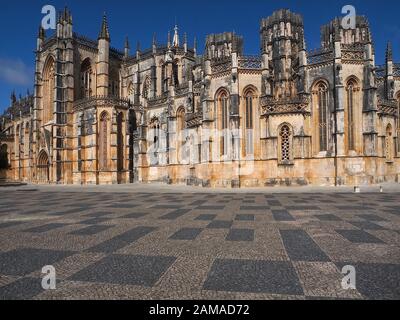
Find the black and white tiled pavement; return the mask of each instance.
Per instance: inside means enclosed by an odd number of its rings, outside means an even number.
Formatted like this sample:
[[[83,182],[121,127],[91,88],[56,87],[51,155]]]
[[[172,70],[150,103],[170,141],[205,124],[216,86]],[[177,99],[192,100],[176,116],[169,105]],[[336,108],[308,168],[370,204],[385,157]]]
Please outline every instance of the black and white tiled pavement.
[[[58,188],[55,192],[35,191],[28,192],[3,190],[0,199],[0,299],[321,299],[400,299],[400,193],[380,194],[326,194],[200,193],[195,194],[165,193],[70,192]],[[41,288],[41,268],[46,265],[54,265],[57,273],[57,290],[45,291]],[[341,269],[345,264],[356,267],[357,290],[343,290]]]

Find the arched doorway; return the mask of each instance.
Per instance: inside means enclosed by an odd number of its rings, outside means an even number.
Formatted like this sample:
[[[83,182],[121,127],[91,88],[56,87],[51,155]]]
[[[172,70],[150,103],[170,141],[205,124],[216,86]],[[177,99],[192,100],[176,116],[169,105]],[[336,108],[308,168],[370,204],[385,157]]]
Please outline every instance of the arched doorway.
[[[38,182],[43,183],[48,183],[50,180],[50,165],[49,158],[47,154],[44,150],[42,150],[39,155],[38,160],[38,167],[37,165],[38,171]]]

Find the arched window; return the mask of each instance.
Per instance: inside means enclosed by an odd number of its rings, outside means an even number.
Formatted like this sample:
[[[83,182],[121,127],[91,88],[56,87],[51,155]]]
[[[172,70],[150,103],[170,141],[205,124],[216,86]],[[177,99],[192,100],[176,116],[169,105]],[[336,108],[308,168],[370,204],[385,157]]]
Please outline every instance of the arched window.
[[[245,147],[246,155],[253,155],[254,153],[254,133],[253,135],[254,129],[254,112],[253,114],[254,109],[253,105],[254,101],[254,92],[251,90],[249,90],[245,92],[245,128],[246,132],[245,137]]]
[[[291,127],[287,124],[284,124],[280,127],[279,132],[278,143],[279,153],[278,151],[279,157],[279,162],[282,164],[291,164],[293,159],[293,153],[292,146],[293,136]]]
[[[318,105],[318,119],[319,141],[319,150],[320,152],[324,151],[328,151],[328,89],[326,83],[321,83],[317,85]]]
[[[346,89],[347,95],[347,136],[348,150],[355,150],[355,112],[356,94],[357,90],[358,92],[358,87],[356,81],[352,79],[348,81]]]
[[[124,150],[125,146],[124,139],[124,133],[123,129],[124,129],[123,125],[124,121],[124,116],[122,112],[120,112],[117,117],[117,153],[118,157],[117,166],[117,170],[120,171],[124,170]]]
[[[220,138],[220,156],[228,156],[229,130],[229,96],[226,90],[222,90],[217,97],[217,109],[218,119],[217,119]]]
[[[91,60],[88,58],[83,61],[83,62],[81,66],[81,98],[87,98],[92,96],[92,76],[93,72],[92,71]]]
[[[107,112],[103,112],[100,117],[99,136],[99,166],[100,170],[107,170],[108,168],[108,136],[109,132],[108,128],[109,116]]]
[[[386,161],[390,162],[393,161],[393,138],[392,128],[391,124],[388,124],[386,129],[385,144],[385,153]]]
[[[55,76],[55,65],[53,57],[49,57],[47,61],[43,70],[43,84],[42,91],[43,89],[42,100],[42,124],[46,124],[54,119],[54,108]]]
[[[130,103],[134,103],[135,99],[134,100],[135,96],[135,93],[134,86],[132,82],[130,82],[128,86],[127,91],[128,99],[132,102]]]
[[[143,92],[142,94],[144,99],[148,99],[149,98],[151,83],[150,77],[147,76],[145,79],[143,86]]]
[[[29,156],[30,146],[30,126],[28,121],[25,125],[25,126],[24,144],[25,150],[24,149],[25,157],[27,157]]]
[[[182,163],[186,161],[185,156],[184,146],[186,141],[185,138],[185,109],[182,107],[180,107],[177,112],[177,149],[178,163]]]

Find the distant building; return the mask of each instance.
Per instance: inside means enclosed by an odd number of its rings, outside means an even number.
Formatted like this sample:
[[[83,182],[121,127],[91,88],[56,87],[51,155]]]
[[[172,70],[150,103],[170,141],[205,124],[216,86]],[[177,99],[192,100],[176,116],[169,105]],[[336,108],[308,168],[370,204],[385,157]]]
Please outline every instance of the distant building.
[[[356,29],[344,30],[337,18],[322,28],[321,49],[307,52],[302,17],[287,10],[281,10],[262,20],[260,30],[260,56],[246,56],[243,52],[243,38],[231,32],[207,36],[204,55],[197,55],[196,46],[189,47],[186,35],[181,39],[177,26],[165,45],[158,44],[154,36],[152,48],[142,51],[139,45],[132,56],[128,39],[122,52],[112,48],[109,30],[105,16],[97,42],[73,33],[72,15],[66,8],[58,21],[56,34],[46,40],[44,29],[40,28],[37,43],[34,95],[19,101],[13,96],[12,105],[2,121],[3,153],[7,152],[11,167],[8,172],[9,179],[41,183],[82,184],[108,184],[155,181],[217,187],[273,186],[278,185],[347,185],[379,183],[385,181],[399,181],[400,165],[399,113],[400,89],[400,65],[393,63],[391,45],[387,48],[385,65],[376,67],[374,47],[368,22],[365,17],[357,17]]]

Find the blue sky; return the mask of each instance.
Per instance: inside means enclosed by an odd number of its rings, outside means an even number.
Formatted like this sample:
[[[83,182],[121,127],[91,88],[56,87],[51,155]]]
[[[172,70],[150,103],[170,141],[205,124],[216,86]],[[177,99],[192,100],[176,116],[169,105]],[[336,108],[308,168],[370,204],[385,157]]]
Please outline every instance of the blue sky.
[[[0,38],[2,44],[0,48],[0,113],[9,105],[10,92],[15,89],[18,95],[33,89],[34,52],[38,27],[43,16],[40,11],[45,4],[52,4],[60,11],[66,5],[72,10],[75,32],[97,39],[103,12],[106,11],[108,16],[113,47],[122,48],[125,36],[129,36],[131,47],[135,49],[137,41],[141,42],[142,49],[150,46],[154,31],[159,42],[166,42],[167,32],[173,28],[176,20],[182,33],[187,32],[190,44],[197,36],[199,50],[202,51],[206,34],[228,31],[233,31],[244,36],[245,54],[255,54],[259,53],[259,36],[258,31],[261,18],[269,16],[275,9],[287,8],[304,15],[306,40],[309,49],[319,47],[320,37],[320,26],[330,21],[333,17],[341,15],[341,8],[348,3],[355,6],[358,14],[367,16],[370,22],[375,43],[378,64],[383,63],[386,42],[392,40],[395,60],[400,60],[400,21],[398,17],[400,6],[399,1],[389,0],[382,1],[370,0],[329,1],[317,0],[278,1],[266,0],[158,0],[148,1],[126,0],[87,0],[83,1],[73,0],[51,1],[16,0],[2,2],[0,12]]]

